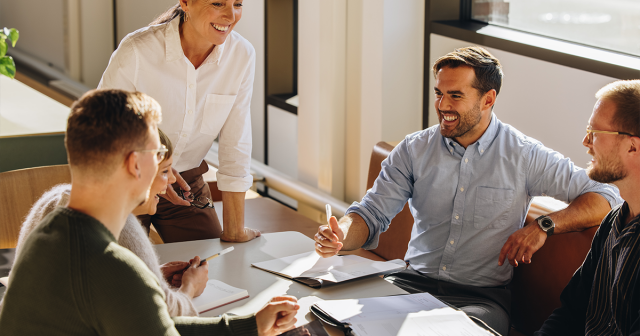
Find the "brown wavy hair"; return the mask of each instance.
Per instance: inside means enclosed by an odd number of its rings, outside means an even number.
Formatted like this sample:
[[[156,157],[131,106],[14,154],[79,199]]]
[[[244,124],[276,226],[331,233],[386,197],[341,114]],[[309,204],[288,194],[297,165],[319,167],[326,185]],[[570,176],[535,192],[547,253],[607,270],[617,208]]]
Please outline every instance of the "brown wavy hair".
[[[144,148],[149,136],[149,127],[156,126],[161,120],[161,107],[154,99],[147,95],[139,92],[131,92],[120,90],[92,90],[86,93],[71,106],[71,112],[68,118],[65,142],[70,168],[78,167],[89,171],[98,179],[109,176],[130,152]]]
[[[491,90],[496,90],[496,95],[500,92],[503,76],[502,68],[499,60],[482,47],[476,46],[460,48],[439,58],[434,64],[432,70],[435,79],[439,70],[445,67],[456,68],[460,66],[465,65],[473,68],[475,73],[475,79],[472,86],[479,91],[480,96]]]

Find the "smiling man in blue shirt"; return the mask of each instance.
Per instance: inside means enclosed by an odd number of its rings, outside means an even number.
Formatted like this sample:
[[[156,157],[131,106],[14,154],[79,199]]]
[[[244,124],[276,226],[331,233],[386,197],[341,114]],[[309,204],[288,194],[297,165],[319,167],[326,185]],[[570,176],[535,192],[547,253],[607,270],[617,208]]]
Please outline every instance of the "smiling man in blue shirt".
[[[377,247],[379,234],[387,230],[390,222],[408,200],[415,221],[405,259],[410,265],[409,269],[386,278],[409,292],[429,292],[460,308],[469,315],[479,318],[505,336],[509,330],[510,292],[505,286],[511,281],[514,266],[521,262],[529,263],[533,254],[543,245],[548,235],[581,230],[597,225],[612,207],[621,202],[617,188],[590,180],[583,169],[577,167],[568,159],[499,120],[492,111],[502,83],[502,69],[498,60],[480,46],[458,49],[438,59],[432,68],[435,78],[435,104],[440,124],[407,136],[383,162],[380,174],[361,202],[353,204],[339,223],[333,217],[329,225],[321,226],[316,236],[316,251],[325,258],[334,255],[340,250]],[[550,214],[544,220],[524,223],[532,198],[544,195],[571,203],[566,209]],[[512,266],[503,265],[505,257]]]

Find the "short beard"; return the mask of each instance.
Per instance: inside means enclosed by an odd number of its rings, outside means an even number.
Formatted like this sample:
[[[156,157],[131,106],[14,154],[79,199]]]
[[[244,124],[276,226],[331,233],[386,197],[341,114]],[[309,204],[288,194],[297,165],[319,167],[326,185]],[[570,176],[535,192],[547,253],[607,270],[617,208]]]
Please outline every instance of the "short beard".
[[[597,182],[604,183],[612,183],[626,178],[627,174],[619,160],[614,161],[616,162],[610,162],[605,165],[601,164],[604,167],[597,169],[590,163],[587,169],[587,173],[588,177]]]
[[[457,138],[463,136],[480,123],[482,116],[480,106],[480,100],[478,100],[471,110],[467,112],[462,115],[456,112],[458,116],[459,122],[458,126],[451,130],[446,130],[441,127],[440,131],[443,137],[450,138]],[[443,111],[439,110],[442,116]],[[447,112],[453,112],[451,111],[444,111]]]

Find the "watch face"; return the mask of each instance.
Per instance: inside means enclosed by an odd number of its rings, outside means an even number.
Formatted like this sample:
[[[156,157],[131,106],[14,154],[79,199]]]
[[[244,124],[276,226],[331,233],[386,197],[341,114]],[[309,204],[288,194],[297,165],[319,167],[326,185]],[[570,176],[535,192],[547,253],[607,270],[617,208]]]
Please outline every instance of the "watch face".
[[[542,227],[546,230],[550,229],[553,225],[553,223],[551,219],[547,218],[543,218],[541,221],[541,223]]]

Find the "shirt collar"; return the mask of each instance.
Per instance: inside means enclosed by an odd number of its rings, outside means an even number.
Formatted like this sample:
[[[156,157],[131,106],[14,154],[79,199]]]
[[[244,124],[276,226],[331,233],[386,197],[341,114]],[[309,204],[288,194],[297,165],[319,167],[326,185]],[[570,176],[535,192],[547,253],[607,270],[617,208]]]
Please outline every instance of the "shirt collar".
[[[181,44],[179,31],[180,17],[177,17],[169,22],[165,34],[166,62],[172,62],[185,57]],[[221,57],[222,57],[226,40],[225,43],[215,46],[213,50],[207,58],[205,59],[204,64],[217,63],[219,66]]]
[[[495,138],[496,134],[498,130],[498,123],[497,118],[493,112],[492,112],[491,116],[491,120],[489,125],[487,129],[484,133],[476,143],[478,151],[481,157],[484,153],[492,143]]]
[[[640,227],[640,215],[633,218],[626,226],[622,220],[629,214],[629,207],[627,202],[625,201],[622,206],[620,210],[619,215],[614,218],[613,229],[616,239],[622,235],[634,234]]]
[[[492,143],[496,135],[498,128],[498,124],[497,117],[492,112],[490,124],[484,133],[472,146],[476,145],[479,154],[482,156],[486,150]],[[451,138],[444,138],[446,146],[449,152],[453,155],[455,150],[454,146],[460,146]]]
[[[180,20],[179,16],[169,22],[165,32],[166,62],[172,62],[178,60],[184,56],[180,40],[179,26]]]

